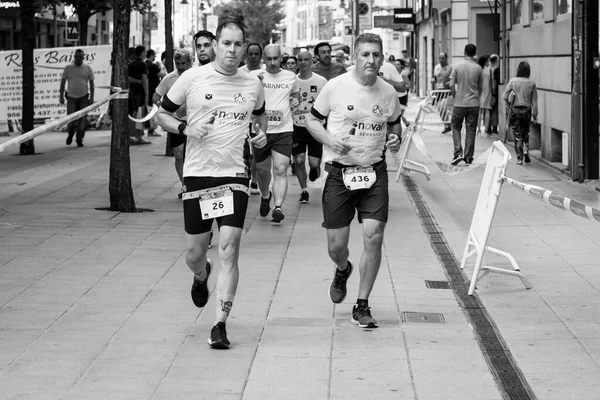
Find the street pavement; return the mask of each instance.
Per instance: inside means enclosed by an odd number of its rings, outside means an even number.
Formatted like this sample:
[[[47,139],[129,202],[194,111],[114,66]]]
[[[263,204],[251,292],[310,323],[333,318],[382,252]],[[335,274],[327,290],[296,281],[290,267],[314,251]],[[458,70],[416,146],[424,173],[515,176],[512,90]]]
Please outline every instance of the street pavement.
[[[327,295],[334,268],[327,255],[320,200],[321,179],[310,185],[310,204],[299,205],[300,187],[291,173],[283,223],[277,226],[258,216],[259,196],[251,196],[241,248],[239,288],[227,326],[232,345],[229,351],[210,350],[206,342],[216,315],[213,295],[204,309],[196,309],[189,296],[192,275],[185,264],[185,235],[173,158],[164,156],[165,137],[151,138],[153,144],[131,147],[132,183],[137,206],[150,211],[133,214],[98,210],[109,206],[108,178],[110,132],[89,130],[82,148],[64,146],[65,132],[51,132],[36,138],[36,156],[18,156],[16,147],[0,154],[0,399],[72,399],[493,399],[512,398],[482,347],[481,334],[458,300],[460,289],[431,289],[424,282],[449,280],[403,179],[395,183],[395,167],[390,160],[390,218],[386,230],[381,268],[370,302],[379,329],[361,329],[350,323],[351,310],[358,288],[358,273],[351,275],[346,302],[334,306]],[[519,279],[492,273],[478,283],[477,296],[530,392],[529,399],[600,399],[600,265],[600,227],[598,223],[565,212],[504,184],[488,243],[513,255],[534,288],[526,291]],[[432,173],[430,182],[415,172],[410,176],[455,258],[460,263],[484,169],[475,167],[453,176],[442,173],[434,162],[413,149],[409,158],[426,164]],[[530,165],[516,166],[514,156],[506,175],[600,208],[600,193],[568,179],[559,172],[534,158]],[[450,162],[453,140],[437,126],[422,132],[427,148],[437,161]],[[349,257],[358,265],[362,248],[360,224],[353,222]],[[477,137],[476,156],[482,154],[496,138]],[[509,268],[504,259],[487,254],[485,264]],[[411,99],[407,116],[413,120],[418,99]],[[218,271],[218,246],[208,251]],[[407,313],[420,313],[416,321],[406,317]],[[470,280],[472,261],[463,273]],[[217,273],[211,275],[209,286],[213,289]],[[444,316],[437,320],[426,312]]]

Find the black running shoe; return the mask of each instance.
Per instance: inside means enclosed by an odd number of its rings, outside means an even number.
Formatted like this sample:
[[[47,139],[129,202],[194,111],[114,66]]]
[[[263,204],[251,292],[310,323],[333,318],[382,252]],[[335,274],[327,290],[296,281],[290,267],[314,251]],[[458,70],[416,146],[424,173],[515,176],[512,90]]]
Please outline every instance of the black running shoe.
[[[524,162],[526,163],[530,163],[531,161],[530,157],[528,153],[525,153],[524,156]]]
[[[66,140],[66,145],[71,145],[73,141],[73,138],[74,134],[68,134],[68,136]]]
[[[321,171],[319,167],[315,168],[311,168],[309,172],[309,180],[312,182],[316,181],[320,176]]]
[[[306,190],[302,191],[299,201],[301,204],[305,204],[309,202],[309,194]]]
[[[451,165],[455,166],[456,165],[461,161],[463,161],[463,156],[461,155],[457,155],[459,156],[455,156],[451,162]]]
[[[345,298],[347,293],[347,289],[346,284],[348,279],[352,273],[353,269],[352,263],[348,260],[348,266],[346,270],[340,271],[336,266],[334,278],[330,286],[329,291],[329,297],[333,303],[341,303]]]
[[[263,217],[269,216],[268,215],[271,209],[270,205],[270,201],[272,196],[272,194],[270,191],[268,199],[266,199],[261,196],[261,201],[259,211],[260,216]]]
[[[206,278],[202,281],[197,279],[195,274],[193,284],[191,290],[191,295],[194,305],[199,308],[203,307],[207,304],[209,296],[209,292],[207,284],[210,274],[212,270],[212,261],[209,259],[207,259],[206,268]]]
[[[223,322],[218,322],[211,330],[210,338],[208,339],[208,343],[211,348],[218,349],[229,349],[230,342],[227,338],[226,328],[226,324]]]
[[[378,328],[377,322],[371,315],[370,307],[365,306],[353,305],[352,316],[351,322],[357,325],[362,328]]]
[[[278,206],[273,209],[272,214],[271,222],[279,223],[284,219],[284,215],[282,211],[281,207]]]

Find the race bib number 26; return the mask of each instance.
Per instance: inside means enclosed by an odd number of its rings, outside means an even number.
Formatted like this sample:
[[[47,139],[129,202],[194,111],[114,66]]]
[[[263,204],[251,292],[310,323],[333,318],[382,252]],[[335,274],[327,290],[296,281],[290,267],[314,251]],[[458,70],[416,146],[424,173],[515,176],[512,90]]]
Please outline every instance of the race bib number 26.
[[[349,167],[344,169],[342,173],[345,186],[350,190],[367,189],[373,186],[376,180],[376,174],[373,167]]]
[[[218,191],[209,193],[200,197],[199,201],[202,218],[203,220],[212,219],[233,214],[234,212],[233,192],[228,189]]]

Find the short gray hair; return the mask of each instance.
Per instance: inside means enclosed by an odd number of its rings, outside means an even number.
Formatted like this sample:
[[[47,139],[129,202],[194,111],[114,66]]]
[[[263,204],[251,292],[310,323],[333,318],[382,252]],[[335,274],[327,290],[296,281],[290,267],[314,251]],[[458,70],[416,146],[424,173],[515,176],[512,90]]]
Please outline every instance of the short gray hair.
[[[182,58],[185,58],[190,61],[192,60],[191,52],[186,49],[176,49],[174,53],[173,58],[175,60]]]
[[[381,52],[382,50],[383,52],[383,43],[381,38],[379,35],[371,33],[362,33],[357,36],[354,43],[354,48],[355,52],[360,44],[365,43],[372,43],[379,44]]]

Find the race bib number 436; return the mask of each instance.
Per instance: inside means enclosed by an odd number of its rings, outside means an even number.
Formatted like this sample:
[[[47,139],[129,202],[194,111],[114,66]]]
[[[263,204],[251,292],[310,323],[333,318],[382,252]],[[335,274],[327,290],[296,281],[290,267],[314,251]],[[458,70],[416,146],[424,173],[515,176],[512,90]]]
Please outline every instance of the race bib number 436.
[[[202,218],[203,220],[212,219],[233,214],[234,212],[233,192],[228,189],[208,193],[200,197],[199,201]]]
[[[343,169],[342,175],[345,186],[350,190],[367,189],[373,186],[376,180],[376,174],[373,167],[349,167]]]

